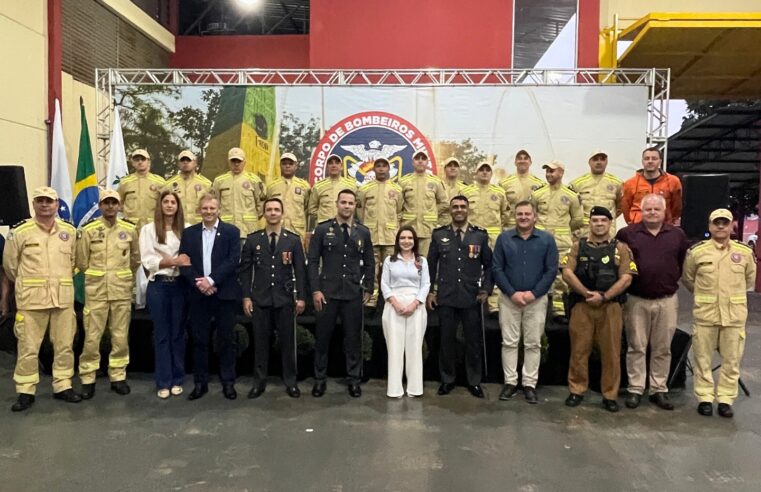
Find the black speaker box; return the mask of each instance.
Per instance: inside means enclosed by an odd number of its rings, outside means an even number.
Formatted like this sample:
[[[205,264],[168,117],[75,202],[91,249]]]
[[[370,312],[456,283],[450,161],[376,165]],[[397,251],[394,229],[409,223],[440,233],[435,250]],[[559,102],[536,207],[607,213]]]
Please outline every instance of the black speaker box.
[[[729,204],[729,174],[687,174],[682,177],[683,189],[683,206],[681,224],[685,233],[690,239],[701,240],[708,237],[708,218],[711,212],[718,208],[727,208]]]
[[[24,171],[23,166],[9,165],[0,166],[0,226],[11,226],[22,220],[30,217]]]

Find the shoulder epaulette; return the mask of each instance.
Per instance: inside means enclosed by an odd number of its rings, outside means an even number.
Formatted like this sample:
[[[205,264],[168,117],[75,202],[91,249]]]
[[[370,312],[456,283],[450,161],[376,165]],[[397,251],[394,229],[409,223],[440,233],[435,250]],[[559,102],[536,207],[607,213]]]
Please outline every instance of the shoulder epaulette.
[[[447,225],[442,225],[433,229],[433,231],[441,231],[446,229],[451,226]]]
[[[362,222],[357,219],[355,219],[353,223],[353,225],[358,226],[362,226],[360,227],[364,228],[369,231],[369,230]]]
[[[283,182],[283,178],[281,177],[275,177],[268,183],[267,184],[268,187],[270,187],[280,183]]]
[[[310,188],[310,185],[308,181],[302,178],[294,176],[293,181],[298,183],[298,184],[307,188]]]
[[[443,180],[439,177],[435,175],[431,174],[426,174],[426,179],[431,180],[429,181],[439,182],[443,184]]]
[[[569,183],[569,187],[574,187],[590,179],[591,177],[591,173],[586,173],[574,179]]]
[[[504,186],[508,184],[518,180],[518,179],[517,175],[510,175],[499,182],[500,185]]]
[[[147,175],[147,179],[163,185],[164,184],[166,183],[166,180],[162,177],[158,175],[152,173],[148,173]]]
[[[364,191],[368,190],[373,187],[377,186],[377,181],[373,180],[366,183],[363,183],[359,188],[360,191]]]
[[[56,219],[55,219],[58,224],[71,229],[72,231],[76,231],[76,229],[74,225],[70,222],[60,218],[61,217],[56,217]]]
[[[562,185],[560,189],[563,192],[568,195],[572,197],[578,197],[578,194],[567,186],[566,185]]]
[[[489,189],[500,194],[505,194],[505,192],[500,186],[492,184],[489,184]]]
[[[226,172],[217,176],[214,180],[215,183],[223,180],[232,177],[232,173],[229,171],[227,172]]]
[[[735,247],[741,251],[748,253],[753,253],[753,249],[747,245],[741,242],[736,240],[732,240],[731,243],[732,246]]]
[[[137,178],[136,174],[132,173],[127,175],[120,178],[119,183],[120,185],[128,183],[137,179]]]
[[[182,178],[180,174],[175,174],[168,179],[166,180],[166,184],[169,184],[177,181]]]
[[[18,228],[27,223],[31,220],[29,219],[24,219],[11,226],[10,230],[11,229],[15,229]]]
[[[708,240],[704,240],[692,245],[689,249],[689,251],[697,251],[697,250],[707,246],[710,244]]]
[[[617,184],[623,184],[623,180],[622,180],[616,176],[609,173],[605,173],[604,176],[604,177],[609,179]]]
[[[544,184],[544,182],[539,178],[531,174],[529,175],[529,179],[537,183],[538,184]]]
[[[211,185],[212,182],[206,177],[200,174],[196,174],[195,177],[204,184],[208,186]]]
[[[473,230],[485,233],[487,232],[486,229],[480,227],[473,224],[469,224],[470,228],[474,229]]]
[[[326,178],[316,182],[314,186],[315,189],[322,188],[326,186],[330,183],[330,179],[328,178]]]
[[[118,223],[124,227],[130,230],[135,230],[136,228],[136,224],[126,219],[118,219]]]
[[[330,222],[334,221],[334,218],[330,218],[318,223],[318,225],[322,225],[327,223]]]
[[[387,181],[388,184],[397,191],[401,191],[402,188],[401,187],[398,183],[391,181]]]
[[[546,183],[544,183],[531,193],[533,194],[536,194],[542,192],[542,193],[548,190],[549,190],[549,185]]]
[[[300,238],[299,234],[291,230],[283,228],[282,231],[284,236],[287,234],[285,233],[295,236],[296,238]]]
[[[246,176],[255,181],[260,181],[261,183],[261,179],[256,173],[249,171],[245,171]]]
[[[256,230],[248,234],[248,236],[259,234],[263,234],[265,231],[265,229],[263,228]]]
[[[98,225],[99,221],[99,218],[93,218],[80,226],[80,229],[84,230],[93,228]]]
[[[463,194],[468,193],[470,193],[476,189],[476,185],[474,184],[469,184],[471,185],[466,185],[461,191]]]

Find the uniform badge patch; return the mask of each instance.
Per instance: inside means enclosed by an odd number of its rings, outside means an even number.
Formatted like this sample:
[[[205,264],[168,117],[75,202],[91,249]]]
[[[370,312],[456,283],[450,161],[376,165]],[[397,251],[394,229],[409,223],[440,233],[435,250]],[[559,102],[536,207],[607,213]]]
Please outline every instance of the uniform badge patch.
[[[602,257],[601,260],[602,263],[607,265],[610,261],[610,257],[606,255],[607,256]]]
[[[247,190],[250,189],[251,186],[249,182],[247,181],[246,181],[242,183],[242,187]]]
[[[562,196],[560,200],[561,200],[561,203],[565,204],[563,205],[568,205],[570,202],[569,198],[565,196]]]
[[[435,186],[434,183],[429,183],[428,182],[427,187],[429,190],[434,190]]]
[[[194,189],[196,192],[200,192],[202,190],[202,186],[200,184],[196,184],[194,187]]]
[[[444,237],[441,239],[442,243],[446,243],[449,242],[449,238],[445,237]]]
[[[608,184],[607,186],[607,190],[612,192],[613,191],[615,190],[615,186],[611,184]]]
[[[122,231],[118,234],[118,238],[121,240],[126,240],[128,236],[127,236],[126,232]]]
[[[742,256],[738,253],[732,253],[731,256],[731,261],[735,263],[740,263],[742,259]]]
[[[295,187],[294,189],[294,193],[297,195],[301,195],[302,193],[302,189],[299,187]]]
[[[151,184],[149,187],[150,190],[153,191],[157,191],[158,187],[155,184]]]
[[[492,201],[496,201],[498,200],[498,196],[496,195],[491,195],[491,199]]]
[[[63,241],[67,241],[71,238],[70,237],[69,233],[63,231],[59,233],[59,238]]]

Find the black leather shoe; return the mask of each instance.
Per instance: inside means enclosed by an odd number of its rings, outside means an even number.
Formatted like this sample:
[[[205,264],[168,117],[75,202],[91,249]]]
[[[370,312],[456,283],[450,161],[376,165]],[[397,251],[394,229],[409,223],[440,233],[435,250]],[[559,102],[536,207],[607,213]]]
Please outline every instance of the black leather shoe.
[[[16,402],[12,405],[11,410],[14,412],[19,412],[24,411],[30,408],[33,404],[35,400],[35,396],[33,395],[21,393],[19,394]]]
[[[512,384],[505,384],[502,389],[499,396],[499,400],[506,401],[511,399],[518,391],[517,386]]]
[[[603,399],[602,401],[602,405],[604,409],[610,412],[614,413],[619,411],[619,406],[616,400]]]
[[[326,390],[326,382],[322,381],[318,381],[320,382],[315,382],[313,387],[312,390],[312,396],[317,398],[321,397],[325,394]]]
[[[70,388],[63,391],[53,394],[53,398],[64,401],[68,403],[78,403],[82,401],[82,397]]]
[[[468,391],[475,397],[480,398],[484,398],[484,394],[482,389],[480,385],[468,385]]]
[[[625,401],[625,406],[628,408],[633,409],[637,408],[640,404],[642,395],[631,392],[627,394]]]
[[[579,405],[580,405],[583,400],[583,395],[581,395],[570,393],[566,400],[565,401],[565,405],[569,407],[575,407]]]
[[[667,393],[663,392],[660,392],[649,395],[649,401],[657,406],[662,409],[670,411],[674,410],[674,406],[669,400]]]
[[[724,403],[719,403],[718,406],[718,412],[719,416],[726,418],[732,418],[734,414],[731,405]]]
[[[447,395],[455,388],[455,384],[453,383],[442,383],[438,389],[437,394],[440,395]]]
[[[208,392],[208,388],[207,384],[196,384],[192,392],[188,395],[188,400],[195,400],[200,398],[204,396]]]
[[[700,415],[709,417],[713,415],[713,410],[712,403],[708,402],[700,402],[697,408],[697,411]]]
[[[349,384],[348,389],[348,393],[351,397],[356,398],[360,397],[362,393],[362,392],[361,388],[359,384]]]
[[[93,398],[95,394],[95,383],[90,383],[92,384],[82,384],[82,389],[81,396],[83,400],[88,400]]]
[[[235,400],[237,397],[237,391],[236,391],[233,383],[225,383],[221,386],[223,386],[223,394],[226,399],[231,400]]]
[[[260,383],[253,386],[248,394],[248,398],[250,399],[254,399],[259,397],[260,396],[265,392],[266,388],[266,384],[262,383]]]
[[[524,397],[526,401],[530,404],[537,404],[538,402],[538,398],[536,392],[534,388],[529,386],[527,386],[523,388]]]
[[[299,398],[301,394],[300,390],[297,385],[296,387],[295,385],[290,387],[286,387],[286,393],[292,398]]]
[[[131,388],[125,380],[120,381],[116,381],[111,383],[111,390],[120,395],[127,395],[131,392]]]

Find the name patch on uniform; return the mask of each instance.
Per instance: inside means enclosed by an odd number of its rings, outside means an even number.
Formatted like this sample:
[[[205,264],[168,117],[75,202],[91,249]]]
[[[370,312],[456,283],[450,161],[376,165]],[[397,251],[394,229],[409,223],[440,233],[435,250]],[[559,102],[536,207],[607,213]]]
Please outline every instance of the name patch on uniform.
[[[730,259],[731,257],[731,261],[735,263],[740,263],[742,259],[742,256],[738,253],[732,253]]]
[[[288,251],[283,251],[282,253],[281,251],[282,262],[284,265],[288,265],[292,263],[292,252]]]
[[[59,233],[59,238],[63,241],[68,241],[70,237],[70,234],[64,231],[63,231]]]

